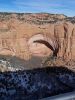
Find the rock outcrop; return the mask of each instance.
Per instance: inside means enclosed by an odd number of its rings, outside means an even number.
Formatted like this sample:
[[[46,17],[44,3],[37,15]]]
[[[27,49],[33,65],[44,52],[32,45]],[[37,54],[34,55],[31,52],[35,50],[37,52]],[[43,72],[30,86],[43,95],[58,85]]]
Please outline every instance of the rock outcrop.
[[[60,15],[56,14],[57,15],[51,14],[18,14],[4,13],[0,13],[0,55],[8,55],[20,57],[21,59],[28,60],[30,59],[32,55],[35,56],[39,56],[41,57],[48,56],[52,53],[57,56],[62,57],[66,60],[70,60],[75,59],[75,52],[74,54],[75,48],[75,22],[74,24],[75,17],[73,17],[71,18],[64,15]],[[49,43],[50,47],[48,45]],[[38,41],[41,40],[43,41]],[[33,41],[34,40],[36,41]]]
[[[75,27],[74,24],[70,23],[71,22],[67,22],[65,23],[61,23],[55,26],[55,37],[58,38],[59,49],[58,56],[62,57],[67,60],[70,60],[75,59],[75,55],[74,50],[75,50],[74,41],[75,35],[74,37],[75,32],[74,34]]]
[[[42,44],[44,44],[45,46],[45,43],[44,43],[40,43],[43,42],[39,40],[42,40],[46,41],[47,42],[52,46],[53,50],[47,46],[47,44],[46,46],[50,49],[52,50],[50,51],[52,51],[58,55],[56,56],[62,57],[66,60],[74,60],[75,58],[75,52],[74,54],[75,48],[75,44],[74,43],[75,37],[74,33],[75,35],[75,25],[69,22],[61,22],[59,23],[55,23],[53,29],[49,30],[52,32],[52,30],[54,30],[53,34],[51,33],[52,34],[48,33],[43,35],[43,39],[42,38],[40,39],[40,36],[37,40],[36,37],[37,36],[38,38],[38,35],[34,35],[35,39],[35,41],[41,44],[42,47]],[[41,34],[42,36],[42,33]]]

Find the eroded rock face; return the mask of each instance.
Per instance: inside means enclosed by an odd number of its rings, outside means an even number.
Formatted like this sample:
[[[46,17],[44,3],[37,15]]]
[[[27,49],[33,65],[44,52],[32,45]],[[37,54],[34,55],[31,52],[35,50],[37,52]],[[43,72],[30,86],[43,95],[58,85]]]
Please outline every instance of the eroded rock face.
[[[52,53],[57,56],[63,57],[63,58],[67,60],[74,59],[75,59],[75,25],[75,24],[71,22],[75,19],[73,18],[72,17],[70,21],[67,16],[62,15],[58,15],[40,14],[26,14],[18,15],[20,14],[15,14],[1,15],[0,13],[1,18],[0,19],[0,55],[8,55],[20,57],[21,59],[28,60],[32,57],[30,56],[37,56],[41,57],[48,56]],[[46,43],[50,44],[50,47],[48,47],[48,45]],[[38,19],[38,23],[37,21]],[[41,40],[43,41],[40,41]]]
[[[61,23],[55,26],[55,35],[58,39],[59,43],[59,49],[58,56],[62,57],[68,60],[73,59],[75,59],[75,55],[74,52],[75,48],[74,44],[74,40],[75,36],[74,38],[74,32],[75,28],[74,24],[66,22],[67,23]]]
[[[44,56],[49,56],[52,51],[44,44],[42,43],[34,42],[37,40],[45,40],[45,36],[44,38],[43,34],[38,34],[33,36],[29,39],[28,43],[30,52],[33,54],[31,55],[43,57]]]
[[[74,38],[75,30],[75,25],[69,22],[62,22],[54,24],[54,33],[52,34],[48,33],[50,34],[42,35],[43,34],[39,35],[35,35],[32,37],[31,37],[30,41],[32,38],[32,41],[36,41],[37,42],[32,44],[34,45],[38,44],[36,48],[36,46],[33,47],[36,49],[31,51],[39,53],[38,52],[41,54],[39,55],[43,54],[43,53],[42,49],[45,50],[45,47],[43,49],[42,47],[43,45],[44,44],[46,47],[46,50],[49,49],[51,50],[49,51],[45,51],[49,53],[49,54],[55,52],[57,53],[57,56],[62,57],[67,60],[70,60],[75,59],[75,55],[74,50],[75,52],[74,40],[75,36]],[[43,40],[47,42],[51,45],[53,49],[50,48],[46,45],[45,45],[45,43],[42,43],[41,44],[40,40]],[[39,49],[39,51],[37,47],[41,48]],[[47,56],[49,55],[46,55],[47,53],[45,55]]]

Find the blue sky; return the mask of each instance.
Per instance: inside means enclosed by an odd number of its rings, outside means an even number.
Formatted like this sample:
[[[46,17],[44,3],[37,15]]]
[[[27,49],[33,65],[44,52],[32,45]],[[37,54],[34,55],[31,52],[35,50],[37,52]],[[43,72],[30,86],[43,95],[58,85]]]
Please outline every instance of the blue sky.
[[[60,14],[64,14],[68,16],[75,16],[75,0],[0,0],[0,12],[19,12],[23,13],[21,12],[26,13],[37,13],[41,12],[52,13],[57,14],[55,13]]]

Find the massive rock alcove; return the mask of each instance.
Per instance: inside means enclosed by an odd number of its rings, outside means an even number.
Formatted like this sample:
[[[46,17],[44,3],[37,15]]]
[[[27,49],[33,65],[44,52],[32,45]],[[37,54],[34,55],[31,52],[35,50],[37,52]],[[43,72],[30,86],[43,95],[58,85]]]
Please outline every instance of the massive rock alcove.
[[[37,34],[33,36],[29,39],[28,43],[30,52],[33,54],[31,55],[38,56],[43,56],[41,57],[45,56],[49,56],[52,52],[53,54],[53,56],[57,56],[57,55],[59,48],[57,42],[55,38],[51,38],[44,36],[46,35],[41,34]]]

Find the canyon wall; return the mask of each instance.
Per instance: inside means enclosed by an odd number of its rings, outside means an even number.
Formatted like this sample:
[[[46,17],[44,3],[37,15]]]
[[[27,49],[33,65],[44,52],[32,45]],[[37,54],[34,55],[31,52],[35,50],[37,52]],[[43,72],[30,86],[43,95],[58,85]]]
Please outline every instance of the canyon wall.
[[[57,56],[59,56],[67,60],[75,59],[75,26],[74,21],[75,21],[74,17],[72,18],[70,18],[66,16],[62,15],[38,14],[7,14],[1,13],[0,16],[0,55],[8,55],[20,57],[21,59],[28,60],[30,59],[32,55],[35,56],[39,56],[41,57],[48,56],[53,53],[53,52],[57,50]],[[34,41],[39,40],[41,39],[44,40],[44,41],[49,43],[51,45],[52,49],[47,46],[46,44],[37,42],[35,44]],[[31,39],[32,37],[32,40],[29,44],[29,42]]]

